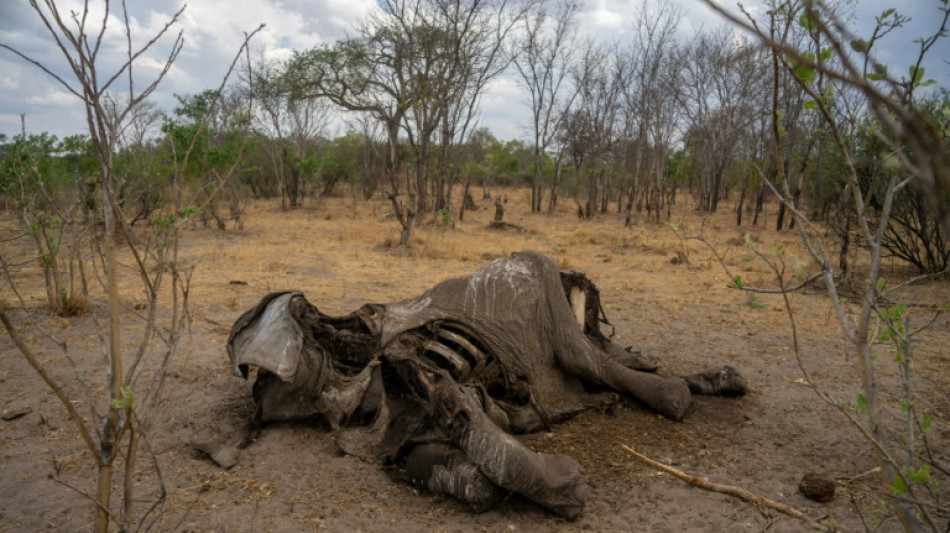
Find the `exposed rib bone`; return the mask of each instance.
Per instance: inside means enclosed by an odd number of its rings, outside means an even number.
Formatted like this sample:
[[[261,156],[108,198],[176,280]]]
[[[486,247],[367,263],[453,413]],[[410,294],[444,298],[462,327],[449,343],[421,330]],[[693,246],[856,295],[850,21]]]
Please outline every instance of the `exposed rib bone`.
[[[442,328],[438,328],[437,335],[456,344],[468,351],[476,363],[476,366],[483,364],[486,360],[486,356],[471,342],[463,336],[453,331]]]
[[[458,373],[459,378],[466,376],[471,372],[471,367],[467,361],[461,356],[440,342],[431,340],[426,342],[425,347],[426,351],[440,355],[451,364]]]

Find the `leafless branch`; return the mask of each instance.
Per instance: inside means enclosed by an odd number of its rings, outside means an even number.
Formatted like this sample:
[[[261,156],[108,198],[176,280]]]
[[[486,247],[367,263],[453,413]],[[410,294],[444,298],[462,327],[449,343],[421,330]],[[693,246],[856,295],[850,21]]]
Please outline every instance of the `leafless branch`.
[[[801,511],[781,502],[775,501],[738,487],[711,482],[701,477],[690,474],[676,468],[652,459],[638,452],[625,444],[617,442],[621,449],[642,463],[656,470],[668,473],[696,487],[711,491],[736,497],[754,504],[764,505],[792,517],[805,521],[816,530],[829,532],[838,531],[835,527],[827,526],[805,514]]]

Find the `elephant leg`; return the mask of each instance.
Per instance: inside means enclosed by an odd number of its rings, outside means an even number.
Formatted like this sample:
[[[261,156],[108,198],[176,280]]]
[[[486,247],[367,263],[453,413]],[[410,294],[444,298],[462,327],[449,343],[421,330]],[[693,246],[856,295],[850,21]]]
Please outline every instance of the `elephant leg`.
[[[437,493],[448,495],[468,503],[475,512],[482,512],[497,506],[508,493],[490,481],[459,449],[444,443],[421,444],[412,449],[406,459],[406,472],[412,485]]]
[[[513,436],[502,430],[480,409],[472,396],[465,393],[461,387],[456,387],[459,409],[447,424],[454,445],[494,484],[509,491],[521,494],[551,511],[570,520],[577,518],[583,510],[588,487],[580,464],[568,456],[537,453],[527,448]]]
[[[560,367],[568,374],[594,384],[608,387],[639,399],[658,412],[674,420],[682,420],[691,402],[691,395],[686,380],[680,377],[666,376],[634,370],[627,367],[586,343],[576,343],[577,349],[567,353],[561,352],[557,353],[557,360]]]
[[[689,375],[684,377],[691,391],[695,393],[705,394],[744,395],[747,391],[747,386],[745,380],[737,370],[729,365],[718,369],[714,369]]]
[[[405,402],[411,398],[413,406],[400,410],[408,416],[420,416],[424,424],[409,434],[398,436],[402,429],[411,425],[408,420],[394,420],[389,424],[390,438],[403,442],[413,438],[423,437],[430,443],[436,432],[445,441],[457,448],[491,483],[506,491],[519,493],[549,510],[568,519],[574,519],[582,513],[588,488],[580,464],[570,457],[537,453],[525,447],[521,442],[499,427],[485,411],[478,390],[458,384],[446,371],[432,368],[414,359],[392,357],[388,382],[388,393],[394,401]],[[457,477],[458,472],[450,468],[448,473],[441,474],[436,487],[444,491]],[[427,476],[423,468],[419,477],[428,483],[432,475]]]

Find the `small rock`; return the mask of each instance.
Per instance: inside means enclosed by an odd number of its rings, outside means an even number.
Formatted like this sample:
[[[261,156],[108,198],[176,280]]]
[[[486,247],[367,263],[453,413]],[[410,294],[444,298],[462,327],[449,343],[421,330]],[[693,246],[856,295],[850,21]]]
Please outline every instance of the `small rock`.
[[[816,502],[825,503],[829,502],[834,498],[835,492],[835,484],[833,480],[819,474],[813,473],[809,473],[804,475],[799,485],[799,491],[806,497]]]
[[[192,448],[206,456],[219,466],[227,470],[231,468],[237,464],[240,451],[238,447],[228,444],[220,444],[196,442],[191,444]]]
[[[11,421],[26,415],[33,411],[32,407],[26,406],[4,410],[0,417],[4,421]]]

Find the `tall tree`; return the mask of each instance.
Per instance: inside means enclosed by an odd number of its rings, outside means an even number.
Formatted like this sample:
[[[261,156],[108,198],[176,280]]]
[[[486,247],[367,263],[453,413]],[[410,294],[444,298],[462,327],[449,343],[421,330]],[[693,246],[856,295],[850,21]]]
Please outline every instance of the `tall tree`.
[[[569,130],[574,132],[571,148],[575,162],[585,161],[588,180],[588,198],[584,210],[584,216],[591,219],[598,211],[605,212],[608,193],[608,170],[615,142],[620,131],[620,108],[622,104],[623,88],[628,84],[632,69],[626,57],[619,53],[617,46],[589,42],[582,50],[580,58],[573,73],[574,82],[578,90],[576,109],[570,116]]]
[[[295,55],[287,70],[294,77],[294,92],[297,97],[325,97],[346,110],[370,114],[384,126],[389,147],[388,170],[391,187],[389,195],[402,228],[400,242],[408,245],[417,212],[433,207],[429,200],[433,150],[439,133],[444,147],[442,160],[448,162],[447,148],[453,143],[464,139],[477,110],[480,97],[489,81],[504,71],[507,56],[503,45],[520,12],[507,0],[384,0],[380,9],[360,27],[359,36]],[[401,131],[405,132],[414,156],[415,168],[414,176],[407,175],[405,181],[408,203],[404,208],[399,200],[402,160],[398,149]],[[445,204],[445,166],[434,186],[437,205]]]
[[[767,85],[764,79],[764,49],[750,43],[728,28],[722,28],[711,33],[700,35],[683,50],[688,56],[679,98],[688,119],[686,142],[699,178],[699,206],[701,210],[716,211],[720,200],[725,191],[727,172],[748,139],[747,134],[762,108],[756,108],[755,102],[762,102]]]
[[[284,68],[264,58],[263,55],[249,74],[252,79],[257,97],[254,117],[256,126],[264,135],[266,149],[278,180],[282,209],[301,207],[304,194],[304,174],[307,168],[315,166],[306,164],[313,161],[313,144],[329,123],[330,117],[329,106],[324,98],[293,98],[283,75]]]
[[[459,4],[457,0],[451,0],[453,14],[448,20],[452,33],[458,36],[458,44],[452,51],[456,65],[454,70],[458,75],[455,83],[448,85],[443,100],[445,108],[438,133],[440,150],[434,187],[436,197],[434,208],[451,210],[451,194],[453,186],[459,177],[464,150],[463,146],[476,128],[481,99],[489,84],[506,70],[513,55],[510,44],[510,36],[535,0],[508,0],[470,1]]]
[[[576,89],[571,86],[570,69],[576,51],[577,17],[580,7],[575,0],[560,0],[555,2],[551,13],[547,2],[538,2],[525,18],[521,34],[516,45],[519,49],[514,61],[520,85],[528,92],[534,153],[531,201],[531,212],[540,212],[542,203],[544,159],[548,148],[555,139],[560,125],[567,115],[577,94]]]
[[[633,153],[632,169],[624,169],[617,206],[626,192],[625,223],[630,224],[634,204],[638,214],[644,201],[648,210],[653,212],[659,222],[661,204],[664,200],[663,183],[668,149],[676,132],[681,112],[674,96],[679,89],[683,57],[677,53],[675,34],[681,19],[681,12],[666,0],[642,3],[635,22],[632,42],[626,51],[633,73],[624,92],[624,135],[628,141],[626,145]],[[627,175],[631,170],[632,176],[628,183]]]

